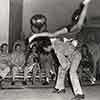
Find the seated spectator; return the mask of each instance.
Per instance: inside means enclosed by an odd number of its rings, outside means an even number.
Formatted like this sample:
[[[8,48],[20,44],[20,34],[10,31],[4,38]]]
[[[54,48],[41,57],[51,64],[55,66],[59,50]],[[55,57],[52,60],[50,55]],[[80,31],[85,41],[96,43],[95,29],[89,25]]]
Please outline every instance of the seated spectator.
[[[9,46],[5,43],[1,45],[1,49],[0,58],[0,84],[2,80],[5,79],[6,75],[10,72],[9,61],[8,47]]]
[[[38,70],[36,69],[40,70],[39,67],[39,54],[38,54],[36,45],[33,45],[32,47],[32,51],[29,56],[27,60],[27,65],[24,70],[24,80],[23,84],[26,85],[27,85],[27,81],[26,83],[28,77],[28,73],[32,71],[33,69],[33,74]]]
[[[13,78],[12,85],[16,84],[15,83],[15,78],[17,73],[19,72],[23,72],[25,61],[25,56],[23,51],[22,50],[21,44],[19,43],[13,46],[15,47],[12,49],[14,49],[11,55],[11,59],[12,71]]]
[[[93,74],[93,61],[92,56],[88,49],[87,45],[83,45],[82,48],[82,52],[81,50],[82,54],[82,59],[80,63],[81,74],[84,73],[85,73],[85,76],[90,80],[92,84],[94,84],[96,80],[95,77],[94,78],[92,72]]]

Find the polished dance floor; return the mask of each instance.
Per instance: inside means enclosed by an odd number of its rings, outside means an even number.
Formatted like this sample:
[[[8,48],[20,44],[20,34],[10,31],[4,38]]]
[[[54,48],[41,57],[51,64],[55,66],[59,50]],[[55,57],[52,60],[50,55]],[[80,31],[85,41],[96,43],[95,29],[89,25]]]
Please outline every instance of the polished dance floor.
[[[12,89],[4,89],[0,90],[0,100],[70,100],[73,96],[72,92],[70,88],[71,87],[67,87],[66,89],[66,93],[64,94],[60,94],[52,93],[52,88],[28,88]],[[95,85],[97,86],[86,86],[82,87],[85,95],[85,99],[83,100],[100,100],[100,85]]]

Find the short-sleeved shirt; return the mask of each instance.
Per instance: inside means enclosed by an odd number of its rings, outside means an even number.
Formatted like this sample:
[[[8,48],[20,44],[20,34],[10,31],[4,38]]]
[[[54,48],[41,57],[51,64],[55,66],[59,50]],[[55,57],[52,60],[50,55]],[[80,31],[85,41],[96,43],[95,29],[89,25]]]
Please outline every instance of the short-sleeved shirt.
[[[75,48],[72,43],[73,42],[68,41],[64,42],[65,41],[59,41],[61,40],[57,39],[53,41],[52,40],[52,45],[55,51],[56,54],[57,52],[61,53],[66,56],[68,56],[72,54],[74,52]]]

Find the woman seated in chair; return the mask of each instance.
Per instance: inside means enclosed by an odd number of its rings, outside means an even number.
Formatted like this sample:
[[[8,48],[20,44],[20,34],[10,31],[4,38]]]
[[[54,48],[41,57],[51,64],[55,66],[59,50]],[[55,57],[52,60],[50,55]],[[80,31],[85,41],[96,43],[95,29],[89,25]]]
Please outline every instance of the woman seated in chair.
[[[84,73],[86,75],[84,76],[88,78],[88,80],[90,80],[92,84],[94,84],[96,80],[95,77],[94,78],[92,72],[93,74],[93,61],[92,56],[88,49],[88,47],[85,43],[82,47],[81,54],[82,52],[82,59],[80,63],[80,73],[81,71],[80,76],[82,77]]]
[[[11,59],[12,71],[12,75],[13,79],[12,77],[13,81],[12,79],[12,85],[16,84],[15,83],[15,78],[17,73],[18,75],[18,72],[23,72],[25,61],[25,57],[24,53],[22,49],[22,45],[19,43],[18,43],[14,45],[13,49],[14,49],[11,55]]]
[[[43,85],[50,83],[49,82],[49,78],[51,75],[50,74],[50,70],[52,66],[53,68],[51,69],[56,69],[54,67],[54,63],[53,65],[51,64],[56,62],[53,61],[54,59],[52,55],[54,54],[52,53],[45,48],[48,48],[49,44],[50,46],[51,44],[50,38],[43,36],[45,37],[40,38],[42,37],[39,37],[34,40],[30,43],[30,47],[31,45],[34,41],[37,42],[38,46],[38,50],[40,54],[40,62],[41,68],[44,74],[45,71],[46,75],[46,79],[43,83]],[[30,35],[33,35],[34,33],[38,34],[36,33],[47,32],[48,31],[47,26],[47,20],[46,16],[45,16],[41,14],[37,14],[33,16],[32,15],[31,21],[30,19],[31,25],[32,34]]]
[[[32,49],[27,61],[27,65],[24,70],[24,80],[23,84],[26,85],[27,85],[27,81],[26,83],[28,77],[28,73],[31,72],[32,72],[33,69],[33,74],[34,74],[38,71],[36,70],[40,70],[39,63],[39,55],[37,51],[37,47],[35,43],[32,47]],[[35,76],[34,75],[34,77],[35,77]]]
[[[5,43],[4,42],[1,46],[0,60],[0,84],[4,78],[5,80],[5,78],[10,71],[9,62],[9,58],[8,49],[8,45]]]

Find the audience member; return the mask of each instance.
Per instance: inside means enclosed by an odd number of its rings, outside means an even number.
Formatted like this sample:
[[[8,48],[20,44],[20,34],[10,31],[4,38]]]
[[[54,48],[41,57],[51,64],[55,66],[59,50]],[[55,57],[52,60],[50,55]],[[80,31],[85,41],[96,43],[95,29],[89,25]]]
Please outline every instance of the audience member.
[[[12,49],[14,49],[11,55],[11,59],[12,69],[12,74],[13,76],[12,85],[16,84],[15,83],[15,78],[17,73],[19,72],[23,72],[25,61],[25,57],[24,53],[21,48],[21,44],[17,44],[13,46],[15,47]]]
[[[28,74],[30,71],[31,73],[33,69],[33,74],[37,72],[37,70],[41,70],[39,68],[39,55],[37,51],[38,51],[37,48],[37,46],[35,45],[32,46],[32,51],[29,56],[26,63],[27,65],[24,70],[24,80],[23,84],[26,85],[27,85],[27,81],[26,83],[28,76]],[[34,75],[34,77],[35,77],[35,76]]]
[[[1,46],[0,60],[0,84],[2,80],[5,79],[6,75],[10,72],[9,61],[8,47],[9,46],[5,43],[4,42]]]

